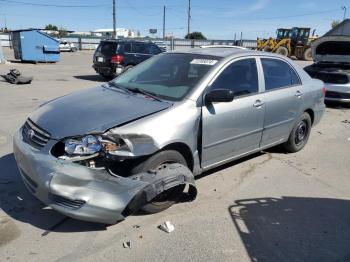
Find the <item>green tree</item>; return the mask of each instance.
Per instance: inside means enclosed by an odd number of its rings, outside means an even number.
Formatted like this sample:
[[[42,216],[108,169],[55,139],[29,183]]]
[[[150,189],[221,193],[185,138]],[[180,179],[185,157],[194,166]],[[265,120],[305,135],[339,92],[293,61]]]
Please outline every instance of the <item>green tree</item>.
[[[58,27],[54,25],[50,24],[49,24],[45,26],[45,30],[58,31]]]
[[[338,20],[333,20],[331,24],[332,29],[333,28],[340,24],[340,21]]]
[[[200,32],[194,32],[187,34],[185,37],[185,39],[193,39],[202,40],[206,40],[207,38]]]
[[[59,28],[58,33],[60,38],[63,37],[67,36],[68,33],[66,29],[62,27],[60,27],[60,30]]]

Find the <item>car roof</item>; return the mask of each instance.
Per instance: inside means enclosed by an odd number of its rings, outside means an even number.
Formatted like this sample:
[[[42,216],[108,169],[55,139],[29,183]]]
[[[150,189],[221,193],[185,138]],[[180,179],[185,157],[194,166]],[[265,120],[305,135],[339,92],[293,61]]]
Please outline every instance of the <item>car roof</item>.
[[[267,52],[260,51],[247,49],[229,48],[192,48],[194,49],[189,49],[182,51],[176,51],[166,52],[168,53],[172,53],[193,54],[198,54],[202,55],[215,56],[219,58],[227,58],[237,56],[262,56],[266,57],[277,58],[287,61],[291,61],[290,59],[284,56],[275,53]]]
[[[149,44],[153,43],[151,41],[147,41],[133,40],[126,40],[122,39],[124,40],[118,39],[103,39],[105,40],[101,40],[101,42],[106,42],[121,43],[140,43]]]
[[[255,55],[259,53],[261,54],[261,52],[256,51],[247,49],[229,48],[224,48],[217,47],[213,48],[195,48],[182,51],[173,51],[169,53],[180,53],[195,54],[208,55],[215,56],[223,58],[228,57],[234,55],[240,55],[244,54],[245,55]]]

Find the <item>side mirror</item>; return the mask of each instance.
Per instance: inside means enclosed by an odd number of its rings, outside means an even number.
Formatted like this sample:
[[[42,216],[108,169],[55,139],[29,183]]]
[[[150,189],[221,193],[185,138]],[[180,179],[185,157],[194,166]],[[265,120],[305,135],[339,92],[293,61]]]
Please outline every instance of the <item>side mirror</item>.
[[[214,102],[232,102],[234,98],[234,93],[232,90],[226,89],[218,89],[208,92],[205,96],[205,102],[211,103]]]

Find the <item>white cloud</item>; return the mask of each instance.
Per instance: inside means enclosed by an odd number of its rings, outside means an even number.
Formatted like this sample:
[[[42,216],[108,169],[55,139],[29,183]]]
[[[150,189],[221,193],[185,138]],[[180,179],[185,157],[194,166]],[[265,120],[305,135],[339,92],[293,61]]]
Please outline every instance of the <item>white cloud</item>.
[[[257,0],[255,3],[250,6],[249,11],[258,11],[264,9],[270,2],[270,0]]]

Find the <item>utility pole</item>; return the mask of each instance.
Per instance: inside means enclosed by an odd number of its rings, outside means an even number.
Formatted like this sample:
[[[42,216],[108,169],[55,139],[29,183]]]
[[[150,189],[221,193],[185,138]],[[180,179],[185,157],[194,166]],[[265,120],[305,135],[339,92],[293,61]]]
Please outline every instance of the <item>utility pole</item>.
[[[166,7],[164,4],[163,11],[163,39],[165,39],[165,26],[166,12]]]
[[[189,0],[188,9],[188,29],[187,33],[190,34],[190,27],[191,13],[191,0]]]
[[[113,0],[113,38],[115,39],[117,38],[116,25],[116,0]]]

